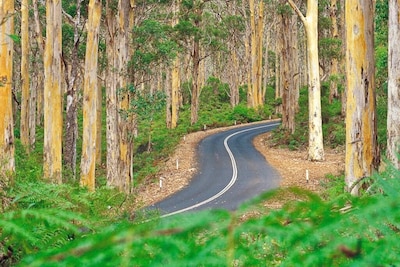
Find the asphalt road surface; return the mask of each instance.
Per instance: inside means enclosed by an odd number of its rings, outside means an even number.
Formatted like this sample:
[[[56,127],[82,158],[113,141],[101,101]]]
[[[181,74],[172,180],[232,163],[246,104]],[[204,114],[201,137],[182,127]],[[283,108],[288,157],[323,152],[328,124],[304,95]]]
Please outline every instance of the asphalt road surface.
[[[245,126],[215,134],[207,137],[201,141],[198,147],[199,170],[197,174],[188,185],[180,191],[163,200],[151,206],[150,209],[158,209],[162,217],[170,216],[179,213],[207,209],[223,209],[234,210],[242,203],[264,192],[278,187],[280,178],[278,173],[268,164],[263,156],[254,147],[252,143],[253,138],[258,135],[272,130],[280,124],[279,122],[267,122],[262,124],[250,124]]]

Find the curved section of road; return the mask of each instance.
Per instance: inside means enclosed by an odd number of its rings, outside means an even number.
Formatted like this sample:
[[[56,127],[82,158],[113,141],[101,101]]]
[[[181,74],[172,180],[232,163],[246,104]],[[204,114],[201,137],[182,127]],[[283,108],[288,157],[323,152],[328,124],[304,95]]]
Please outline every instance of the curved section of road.
[[[166,217],[183,212],[197,210],[206,209],[223,208],[233,210],[237,208],[240,204],[264,192],[278,187],[280,178],[278,173],[270,166],[266,162],[264,157],[256,150],[252,144],[253,137],[276,128],[281,123],[273,122],[249,125],[212,135],[202,140],[198,146],[199,171],[188,186],[164,200],[153,205],[149,208],[161,210],[161,217]]]

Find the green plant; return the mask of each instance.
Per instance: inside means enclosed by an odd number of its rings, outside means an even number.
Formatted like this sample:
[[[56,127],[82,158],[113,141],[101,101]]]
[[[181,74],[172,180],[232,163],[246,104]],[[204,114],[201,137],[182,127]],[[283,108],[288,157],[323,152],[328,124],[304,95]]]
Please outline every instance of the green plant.
[[[59,265],[90,266],[100,265],[105,266],[133,265],[140,266],[185,266],[189,265],[200,266],[258,266],[262,265],[275,266],[367,266],[376,265],[389,266],[400,262],[400,230],[399,197],[400,179],[390,179],[376,176],[376,181],[366,195],[356,198],[346,193],[327,201],[314,194],[295,188],[285,190],[302,200],[297,202],[291,201],[280,210],[265,210],[263,203],[282,191],[269,192],[248,203],[236,212],[220,211],[209,211],[177,215],[173,217],[129,224],[123,223],[113,226],[97,234],[80,238],[62,247],[40,252],[25,258],[21,263],[33,266],[55,266]],[[390,170],[386,175],[400,176],[399,171]]]

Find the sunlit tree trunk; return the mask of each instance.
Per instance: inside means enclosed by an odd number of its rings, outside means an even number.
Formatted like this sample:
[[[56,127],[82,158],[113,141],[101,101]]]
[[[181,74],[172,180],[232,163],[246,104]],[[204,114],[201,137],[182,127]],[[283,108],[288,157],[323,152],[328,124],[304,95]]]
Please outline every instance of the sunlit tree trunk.
[[[117,43],[118,47],[118,55],[119,87],[123,89],[119,99],[119,146],[120,150],[119,155],[119,174],[120,178],[117,187],[122,191],[128,193],[130,192],[133,180],[133,133],[134,117],[132,111],[130,110],[131,94],[129,90],[129,84],[127,72],[128,63],[132,51],[130,47],[130,32],[134,23],[134,0],[119,0],[118,11],[119,9],[118,39]]]
[[[375,73],[374,56],[374,30],[373,21],[374,6],[372,1],[356,0],[347,0],[345,6],[346,28],[346,64],[347,86],[346,125],[346,145],[345,168],[345,180],[348,188],[352,194],[358,194],[360,183],[356,184],[359,179],[370,176],[377,165],[379,161],[376,126],[375,82],[374,77]]]
[[[44,55],[45,82],[44,87],[44,176],[48,178],[53,182],[58,183],[62,183],[62,106],[61,80],[62,82],[61,66],[62,40],[61,29],[62,23],[61,2],[60,0],[48,0],[46,3],[46,43]]]
[[[83,102],[83,121],[82,146],[81,169],[81,177],[80,184],[93,191],[95,188],[95,176],[96,154],[97,128],[97,108],[98,80],[97,76],[98,56],[98,39],[100,27],[101,15],[101,0],[90,0],[88,9],[87,36],[85,63]]]
[[[309,93],[309,133],[308,156],[309,160],[316,161],[324,160],[323,135],[322,128],[321,105],[321,95],[319,67],[318,44],[318,0],[307,0],[307,12],[305,17],[292,0],[287,1],[299,16],[305,27],[307,42],[308,75]]]
[[[400,167],[400,20],[400,2],[397,0],[389,0],[389,39],[388,47],[389,45],[388,62],[388,107],[387,130],[387,157],[398,170]]]
[[[173,67],[171,75],[171,81],[172,85],[171,90],[171,129],[176,128],[179,117],[179,101],[180,81],[180,71],[179,67],[180,61],[178,57],[174,60],[173,65]]]
[[[0,192],[3,188],[1,187],[8,184],[10,176],[15,170],[14,149],[14,134],[12,108],[12,80],[13,58],[13,41],[10,35],[14,34],[14,0],[4,0],[0,2],[0,72],[0,180]]]
[[[29,142],[30,138],[29,136],[30,102],[30,91],[29,68],[29,0],[23,0],[21,3],[21,79],[22,85],[21,92],[22,90],[21,101],[21,107],[20,130],[20,138],[21,142],[29,152]]]

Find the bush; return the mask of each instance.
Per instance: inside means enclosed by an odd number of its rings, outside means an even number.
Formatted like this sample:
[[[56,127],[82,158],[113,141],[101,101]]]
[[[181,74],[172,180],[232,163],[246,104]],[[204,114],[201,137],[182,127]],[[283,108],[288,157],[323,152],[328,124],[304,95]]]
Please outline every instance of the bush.
[[[249,108],[242,104],[240,104],[233,108],[231,119],[237,122],[244,123],[252,122],[261,120],[264,118],[253,108]]]
[[[381,177],[375,177],[376,182],[372,185],[369,194],[356,198],[344,193],[328,201],[324,201],[317,195],[295,188],[270,192],[243,206],[237,212],[219,211],[211,211],[183,214],[161,219],[155,219],[135,224],[119,224],[92,235],[78,239],[65,246],[42,251],[24,258],[21,264],[32,266],[57,266],[62,265],[85,266],[162,266],[265,266],[395,266],[400,260],[400,216],[398,209],[400,202],[400,179],[385,179]],[[302,201],[287,203],[281,210],[266,210],[264,202],[283,192],[293,194]],[[384,175],[399,177],[399,172],[392,169]]]

